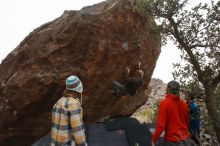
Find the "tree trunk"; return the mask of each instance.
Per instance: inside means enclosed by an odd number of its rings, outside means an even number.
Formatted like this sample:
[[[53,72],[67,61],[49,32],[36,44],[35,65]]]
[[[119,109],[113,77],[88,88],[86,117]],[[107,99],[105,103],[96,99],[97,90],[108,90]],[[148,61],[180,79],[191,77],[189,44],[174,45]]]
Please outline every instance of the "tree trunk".
[[[207,109],[208,109],[208,113],[210,118],[211,118],[211,125],[213,125],[213,127],[212,128],[214,128],[214,129],[209,129],[208,131],[211,132],[210,134],[212,135],[211,137],[212,137],[213,143],[215,146],[219,146],[219,142],[218,141],[219,141],[219,138],[217,136],[218,135],[218,132],[216,128],[217,128],[217,125],[220,118],[219,115],[220,116],[218,113],[218,111],[217,111],[217,99],[216,96],[214,95],[214,90],[215,90],[215,88],[211,88],[209,87],[209,89],[206,88],[205,90],[205,94],[206,94],[206,100],[205,101],[206,101]],[[212,130],[216,131],[213,133],[214,135],[211,134],[213,132],[211,132]],[[213,137],[212,136],[217,137],[213,139]],[[209,130],[211,130],[211,131],[209,131]],[[215,135],[215,136],[214,135]],[[218,140],[218,141],[217,140]]]
[[[219,117],[217,110],[217,106],[216,97],[214,94],[214,89],[216,88],[213,88],[209,87],[209,89],[205,89],[206,99],[206,103],[209,115],[213,121],[215,127],[215,123],[218,121]]]

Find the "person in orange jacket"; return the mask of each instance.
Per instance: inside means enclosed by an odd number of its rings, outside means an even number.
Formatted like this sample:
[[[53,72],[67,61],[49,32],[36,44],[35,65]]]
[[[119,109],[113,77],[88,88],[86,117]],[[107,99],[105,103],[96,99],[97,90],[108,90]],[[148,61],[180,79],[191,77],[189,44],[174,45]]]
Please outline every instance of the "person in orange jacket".
[[[170,81],[167,86],[166,90],[167,94],[163,100],[160,103],[157,122],[155,131],[153,135],[152,142],[152,146],[155,146],[158,139],[163,131],[165,131],[164,140],[165,141],[164,145],[167,146],[190,146],[194,144],[189,140],[190,135],[188,129],[189,127],[189,110],[188,106],[185,101],[183,101],[180,97],[179,90],[180,92],[180,84],[176,81]]]

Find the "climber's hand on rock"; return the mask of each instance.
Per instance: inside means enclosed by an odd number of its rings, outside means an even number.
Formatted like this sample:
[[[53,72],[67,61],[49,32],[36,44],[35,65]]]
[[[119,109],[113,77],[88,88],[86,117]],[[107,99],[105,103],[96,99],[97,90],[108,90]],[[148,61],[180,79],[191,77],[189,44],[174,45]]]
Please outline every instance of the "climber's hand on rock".
[[[127,74],[131,73],[130,72],[130,68],[128,67],[126,67]]]
[[[139,70],[141,67],[141,62],[139,61],[137,66]]]

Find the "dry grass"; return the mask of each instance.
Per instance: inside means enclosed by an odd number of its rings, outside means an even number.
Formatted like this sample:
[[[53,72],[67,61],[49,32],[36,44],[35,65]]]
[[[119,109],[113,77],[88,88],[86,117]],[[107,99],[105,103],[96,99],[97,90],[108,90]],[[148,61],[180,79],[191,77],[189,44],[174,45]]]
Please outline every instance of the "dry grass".
[[[154,109],[147,107],[143,107],[141,108],[143,109],[139,110],[132,115],[132,117],[136,118],[140,123],[151,123],[155,121],[154,118],[155,120],[155,113]]]

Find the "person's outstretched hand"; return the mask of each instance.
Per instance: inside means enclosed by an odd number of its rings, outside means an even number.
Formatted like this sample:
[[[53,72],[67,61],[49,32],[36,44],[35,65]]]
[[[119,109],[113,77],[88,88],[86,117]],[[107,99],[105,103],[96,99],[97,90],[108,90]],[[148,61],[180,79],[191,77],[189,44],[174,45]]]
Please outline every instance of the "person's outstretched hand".
[[[142,68],[141,67],[141,62],[139,60],[137,67],[138,65],[138,69]]]
[[[130,72],[130,68],[128,67],[126,67],[127,74],[131,73]]]

